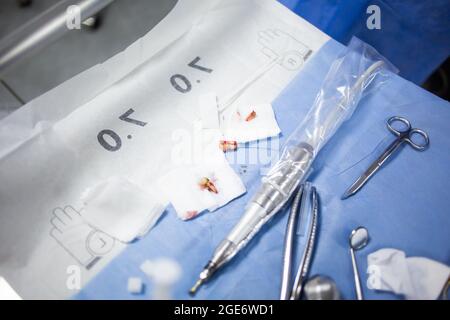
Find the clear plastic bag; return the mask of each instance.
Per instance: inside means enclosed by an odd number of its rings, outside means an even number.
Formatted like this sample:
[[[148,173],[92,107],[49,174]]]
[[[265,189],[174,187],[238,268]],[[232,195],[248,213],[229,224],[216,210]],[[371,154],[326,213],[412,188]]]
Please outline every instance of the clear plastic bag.
[[[392,65],[373,48],[354,36],[344,53],[332,64],[312,107],[302,122],[287,139],[280,158],[263,180],[264,184],[268,184],[276,189],[286,197],[283,202],[287,200],[297,186],[306,179],[312,163],[318,153],[342,124],[346,120],[350,118],[362,97],[380,88],[397,69]]]

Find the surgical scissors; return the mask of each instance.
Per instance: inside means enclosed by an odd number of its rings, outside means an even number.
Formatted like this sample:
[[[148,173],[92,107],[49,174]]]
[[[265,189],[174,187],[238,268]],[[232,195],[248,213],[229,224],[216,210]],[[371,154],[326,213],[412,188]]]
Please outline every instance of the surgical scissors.
[[[399,147],[405,143],[409,144],[414,149],[418,151],[424,151],[429,145],[429,137],[427,133],[421,129],[413,128],[410,122],[405,118],[397,116],[393,116],[387,120],[387,128],[398,138],[390,144],[385,150],[370,166],[352,185],[345,193],[342,197],[342,199],[346,199],[351,196],[357,193],[378,170],[399,148]],[[423,143],[418,143],[413,140],[413,135],[420,135],[423,139]],[[403,130],[394,128],[394,123],[402,123],[404,126]]]

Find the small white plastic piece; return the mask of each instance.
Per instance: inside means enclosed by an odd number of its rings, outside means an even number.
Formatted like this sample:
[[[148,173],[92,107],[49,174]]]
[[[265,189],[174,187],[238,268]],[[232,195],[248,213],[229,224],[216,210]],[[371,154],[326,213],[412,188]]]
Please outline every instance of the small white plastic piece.
[[[137,277],[130,277],[128,280],[128,284],[127,288],[130,293],[133,294],[141,294],[143,291],[143,283],[141,279]]]

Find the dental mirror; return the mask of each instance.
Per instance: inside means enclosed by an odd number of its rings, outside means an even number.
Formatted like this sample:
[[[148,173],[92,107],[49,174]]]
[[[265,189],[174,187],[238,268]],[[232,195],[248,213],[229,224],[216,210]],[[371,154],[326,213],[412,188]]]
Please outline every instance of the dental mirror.
[[[365,247],[369,240],[369,234],[367,229],[363,227],[358,227],[352,231],[349,240],[350,251],[351,257],[354,276],[356,295],[358,300],[363,300],[363,296],[357,264],[356,262],[355,251],[359,250]]]
[[[354,250],[359,250],[365,247],[367,244],[369,240],[369,235],[367,229],[363,227],[359,227],[351,232],[351,235],[349,239],[350,243],[350,247]]]

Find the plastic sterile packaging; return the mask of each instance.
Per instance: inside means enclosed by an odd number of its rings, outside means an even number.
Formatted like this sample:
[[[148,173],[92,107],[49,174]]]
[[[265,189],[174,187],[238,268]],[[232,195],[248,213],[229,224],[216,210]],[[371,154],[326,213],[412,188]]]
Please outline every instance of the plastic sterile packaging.
[[[286,198],[281,201],[276,201],[279,207],[284,204],[297,186],[306,179],[312,163],[321,149],[334,134],[344,121],[350,118],[362,97],[380,88],[397,69],[371,46],[354,37],[343,54],[333,63],[325,79],[312,107],[302,122],[287,139],[280,158],[263,179],[266,188],[275,188]],[[261,192],[254,197],[257,199]]]

